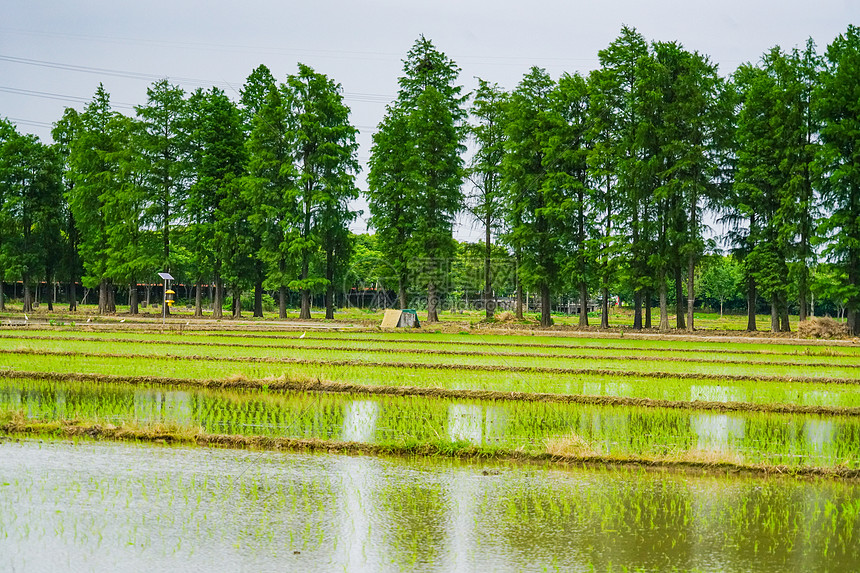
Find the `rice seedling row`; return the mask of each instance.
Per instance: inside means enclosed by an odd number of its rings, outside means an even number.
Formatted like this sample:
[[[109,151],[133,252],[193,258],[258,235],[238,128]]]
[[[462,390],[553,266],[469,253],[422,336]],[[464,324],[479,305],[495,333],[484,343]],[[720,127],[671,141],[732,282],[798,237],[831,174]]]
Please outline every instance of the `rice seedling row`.
[[[814,381],[849,384],[860,382],[860,370],[854,367],[830,366],[817,369],[781,364],[777,365],[680,362],[650,362],[646,360],[623,360],[607,358],[581,358],[515,357],[494,355],[482,356],[457,356],[455,360],[446,355],[397,353],[374,355],[375,360],[369,360],[366,352],[335,349],[266,349],[265,353],[253,353],[241,348],[205,347],[206,354],[196,354],[200,347],[178,347],[170,345],[148,345],[149,353],[144,354],[132,345],[108,346],[112,352],[96,352],[93,343],[66,341],[14,346],[10,341],[0,341],[0,355],[11,355],[15,354],[122,357],[154,359],[164,357],[191,361],[222,360],[237,362],[268,362],[290,364],[366,364],[370,366],[390,366],[408,368],[469,370],[469,369],[521,372],[529,371],[562,374],[603,373],[617,373],[620,377],[635,374],[644,376],[734,380],[744,379]],[[51,345],[58,349],[50,350]]]
[[[493,357],[498,359],[543,357],[575,360],[608,359],[615,361],[636,361],[713,364],[754,364],[760,366],[781,366],[788,367],[860,369],[860,359],[850,356],[829,356],[825,359],[816,354],[794,355],[765,355],[753,353],[739,353],[728,355],[698,353],[695,357],[689,353],[671,354],[666,352],[655,355],[637,355],[623,354],[626,349],[614,349],[585,347],[586,353],[564,352],[543,347],[530,348],[528,352],[508,350],[505,346],[481,346],[481,350],[476,350],[468,345],[444,348],[421,348],[414,345],[403,345],[391,344],[380,346],[364,343],[344,345],[342,341],[337,345],[327,342],[319,343],[317,339],[292,339],[276,344],[262,342],[254,343],[242,343],[208,340],[190,340],[186,337],[177,337],[173,340],[163,339],[144,339],[132,337],[98,337],[81,336],[73,338],[73,342],[79,344],[78,348],[96,349],[107,344],[111,348],[127,344],[157,346],[162,349],[192,348],[216,348],[215,352],[220,353],[226,349],[233,353],[245,353],[252,349],[263,355],[282,355],[288,352],[304,352],[325,350],[369,354],[391,354],[481,357]],[[0,335],[0,348],[11,345],[13,341],[34,341],[30,348],[68,348],[69,337],[23,334],[12,336]]]
[[[293,375],[260,379],[249,379],[243,376],[211,379],[150,376],[108,375],[103,374],[9,371],[0,371],[0,379],[41,379],[59,382],[77,381],[200,388],[265,390],[272,392],[287,392],[296,391],[346,394],[404,396],[525,402],[540,402],[613,406],[627,406],[724,412],[760,412],[852,416],[860,416],[860,407],[852,407],[821,405],[803,405],[795,403],[758,403],[723,401],[696,400],[690,401],[630,397],[626,395],[601,395],[561,394],[530,392],[463,389],[449,389],[437,387],[415,387],[400,385],[379,386],[344,382],[333,382]]]
[[[403,449],[428,444],[443,449],[470,445],[486,450],[570,457],[678,463],[730,463],[741,466],[831,467],[860,468],[860,461],[854,453],[860,449],[860,420],[856,417],[827,417],[748,412],[716,413],[671,409],[547,402],[469,400],[434,397],[314,394],[299,391],[276,395],[266,390],[219,390],[115,383],[111,384],[35,379],[4,380],[0,384],[0,410],[7,418],[7,432],[30,424],[76,420],[71,426],[103,424],[176,428],[178,438],[188,438],[187,430],[201,428],[203,433],[364,443]],[[156,432],[157,439],[165,439],[165,432]]]
[[[678,353],[745,354],[832,356],[860,356],[860,344],[850,341],[835,341],[772,339],[765,342],[709,341],[690,341],[679,339],[652,339],[597,336],[589,338],[581,336],[571,337],[559,332],[552,335],[474,334],[467,332],[457,335],[434,332],[396,333],[382,333],[375,331],[320,332],[295,330],[279,334],[254,329],[250,326],[242,328],[240,332],[226,332],[222,330],[201,330],[165,329],[141,331],[118,327],[95,329],[85,326],[71,330],[39,328],[19,329],[0,328],[8,336],[38,332],[49,332],[53,335],[73,338],[82,335],[94,337],[107,336],[180,340],[191,338],[231,341],[238,339],[252,339],[262,341],[296,341],[300,339],[305,341],[360,342],[374,344],[451,345],[461,347],[487,346],[517,348],[556,349],[606,349]]]

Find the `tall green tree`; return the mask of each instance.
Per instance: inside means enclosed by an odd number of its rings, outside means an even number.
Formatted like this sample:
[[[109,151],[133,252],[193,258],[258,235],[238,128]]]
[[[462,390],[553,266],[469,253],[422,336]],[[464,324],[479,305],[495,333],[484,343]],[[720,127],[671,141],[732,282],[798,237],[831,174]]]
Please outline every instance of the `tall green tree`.
[[[784,118],[780,125],[784,147],[780,165],[785,181],[786,216],[782,234],[788,238],[790,253],[790,267],[797,280],[799,309],[799,320],[806,320],[809,311],[810,295],[810,267],[814,262],[814,221],[817,216],[818,200],[813,174],[813,164],[819,148],[819,123],[815,111],[815,91],[818,85],[822,62],[813,41],[809,38],[803,50],[795,49],[779,58],[783,78],[781,94]]]
[[[600,153],[600,163],[612,165],[613,185],[617,226],[615,233],[624,237],[625,247],[623,254],[626,262],[626,272],[634,297],[634,328],[643,328],[642,314],[643,292],[651,282],[647,263],[648,240],[647,231],[647,210],[652,190],[643,174],[642,146],[637,138],[641,124],[641,105],[639,88],[642,72],[641,61],[649,56],[648,46],[644,38],[635,28],[623,26],[619,37],[598,53],[601,69],[594,77],[596,86],[600,93],[599,115],[604,133],[601,138]]]
[[[492,260],[493,244],[493,235],[498,233],[503,222],[504,204],[504,195],[502,187],[502,163],[505,152],[505,107],[508,96],[498,85],[479,79],[479,86],[475,93],[470,112],[474,122],[470,125],[470,134],[476,148],[466,173],[472,189],[469,195],[469,210],[484,226],[484,271],[483,300],[486,319],[493,319],[496,303],[493,294]]]
[[[189,108],[194,108],[197,118],[190,134],[191,147],[190,162],[194,172],[194,183],[189,186],[184,207],[187,227],[184,236],[187,250],[191,255],[191,266],[196,285],[195,316],[202,316],[202,285],[205,278],[215,276],[216,292],[213,311],[219,316],[223,299],[223,286],[220,275],[222,270],[221,249],[215,244],[216,218],[228,188],[239,178],[243,176],[246,158],[244,146],[245,138],[239,108],[217,87],[208,91],[193,94],[189,101]]]
[[[64,252],[61,257],[61,272],[68,280],[68,293],[69,311],[75,311],[77,307],[77,285],[81,272],[81,264],[78,252],[78,230],[72,211],[69,206],[69,198],[74,190],[74,180],[71,169],[70,157],[72,144],[79,135],[81,130],[81,122],[79,114],[74,108],[66,108],[62,116],[55,124],[51,132],[55,148],[62,165],[63,189],[63,196],[62,207],[64,212],[63,247]]]
[[[99,313],[115,313],[115,294],[108,261],[109,252],[107,235],[110,218],[106,210],[108,199],[119,192],[119,153],[128,146],[120,127],[123,123],[120,115],[111,109],[109,95],[100,83],[93,98],[80,116],[80,131],[72,143],[69,157],[70,173],[73,185],[68,194],[69,206],[79,232],[79,254],[83,262],[84,274],[82,281],[85,288],[99,288]]]
[[[11,191],[6,181],[7,178],[4,173],[0,173],[2,180],[0,184],[0,310],[5,310],[5,294],[4,290],[8,264],[4,255],[5,243],[7,239],[8,231],[11,227],[11,223],[7,220],[5,216],[7,212],[6,203],[9,198]],[[6,118],[0,118],[0,146],[5,146],[8,141],[18,136],[15,126]],[[5,163],[5,159],[0,156],[0,160]]]
[[[34,136],[14,133],[3,141],[0,150],[0,184],[4,198],[2,206],[6,237],[2,244],[4,265],[13,275],[21,277],[23,285],[23,309],[25,313],[33,311],[33,282],[42,278],[51,278],[57,254],[55,247],[59,244],[61,203],[61,168],[58,156],[52,147],[43,144]]]
[[[389,109],[389,117],[379,127],[389,133],[378,138],[372,151],[369,203],[377,224],[384,213],[402,213],[411,220],[407,249],[410,255],[421,262],[420,279],[427,287],[428,322],[438,322],[439,286],[444,279],[444,272],[455,251],[453,223],[463,204],[462,184],[464,176],[462,156],[466,134],[464,101],[466,97],[461,95],[462,87],[457,84],[459,69],[454,62],[435,48],[431,41],[421,36],[408,53],[403,67],[404,75],[400,77],[397,101]],[[382,176],[378,170],[393,167],[399,171],[394,175]],[[398,189],[405,190],[401,204],[392,203]],[[394,194],[377,192],[379,183],[383,183]],[[394,157],[379,157],[390,152]]]
[[[240,106],[246,135],[249,136],[253,129],[253,119],[258,115],[265,104],[269,93],[276,88],[276,80],[268,68],[264,65],[260,65],[249,75],[240,91]],[[266,277],[266,263],[261,256],[262,251],[261,234],[254,232],[252,243],[254,266],[254,295],[253,312],[255,317],[263,317],[263,311],[262,304],[263,284]]]
[[[860,320],[857,313],[860,308],[860,147],[860,82],[856,82],[860,74],[860,28],[852,25],[828,46],[816,96],[818,116],[821,122],[821,137],[822,147],[817,159],[817,169],[821,181],[822,201],[827,210],[820,226],[820,233],[826,241],[824,255],[844,270],[843,282],[849,328],[854,335],[860,334]]]
[[[290,130],[287,137],[291,144],[293,159],[296,171],[295,189],[299,211],[293,223],[297,231],[289,247],[299,263],[299,277],[290,284],[291,288],[301,291],[301,319],[310,319],[311,292],[325,290],[327,298],[327,317],[333,313],[333,283],[337,262],[343,259],[345,246],[343,240],[354,214],[349,207],[349,200],[358,197],[353,174],[358,171],[356,135],[357,131],[349,122],[350,109],[343,103],[342,86],[307,66],[300,63],[298,73],[289,77],[282,90]],[[320,249],[326,255],[325,276],[312,276],[312,259]]]
[[[590,151],[590,136],[589,92],[586,80],[580,75],[563,74],[550,94],[546,129],[540,137],[544,156],[543,164],[547,174],[545,185],[552,189],[558,204],[559,232],[563,232],[561,246],[563,252],[559,258],[566,261],[561,268],[578,294],[580,303],[579,326],[588,326],[589,286],[594,276],[599,245],[594,224],[597,206],[594,197],[594,191],[588,169],[588,159]]]
[[[159,263],[164,270],[170,270],[173,262],[171,256],[171,227],[181,222],[189,173],[188,164],[188,132],[187,109],[184,91],[180,87],[172,85],[166,78],[153,83],[147,90],[147,104],[135,108],[143,127],[142,155],[147,164],[145,170],[150,197],[147,213],[147,223],[158,229],[161,235],[161,255]]]
[[[386,268],[390,270],[384,278],[395,282],[398,293],[398,303],[401,309],[407,308],[408,268],[410,257],[408,249],[416,225],[411,202],[411,178],[413,174],[408,168],[408,124],[406,111],[396,105],[389,105],[385,116],[374,133],[369,166],[367,195],[370,213],[369,226],[375,229],[380,252],[384,254]]]
[[[287,289],[297,274],[295,260],[290,248],[295,232],[294,222],[298,212],[298,201],[295,184],[296,174],[291,143],[287,136],[291,130],[281,91],[274,84],[267,95],[265,103],[254,116],[252,129],[247,144],[249,174],[246,180],[246,191],[252,210],[249,220],[260,241],[258,257],[265,262],[270,287],[279,290],[279,318],[286,318]]]
[[[514,250],[521,253],[521,265],[518,271],[523,283],[539,292],[541,307],[541,325],[547,327],[552,324],[551,314],[552,290],[560,286],[565,222],[563,210],[564,196],[559,186],[547,175],[545,141],[552,117],[549,112],[551,95],[556,86],[551,77],[542,68],[532,67],[511,94],[507,112],[506,139],[507,152],[504,159],[504,185],[508,192],[508,227],[507,240]]]
[[[717,67],[701,54],[687,51],[675,43],[654,45],[658,60],[662,59],[672,80],[671,98],[664,100],[662,113],[664,133],[661,144],[663,170],[658,177],[668,189],[668,195],[679,197],[685,213],[685,226],[680,254],[686,259],[687,281],[687,330],[694,330],[694,317],[696,265],[704,250],[703,229],[703,212],[706,207],[716,203],[719,196],[716,185],[718,168],[717,131],[721,122],[726,120],[721,114],[724,108],[719,104],[724,83],[717,72]]]
[[[132,118],[116,115],[111,126],[112,136],[121,144],[104,158],[116,167],[109,174],[112,180],[112,191],[102,196],[105,221],[105,252],[108,276],[114,285],[128,285],[129,312],[133,315],[138,314],[138,281],[151,275],[160,260],[157,236],[145,227],[145,215],[148,204],[148,191],[145,186],[146,174],[140,148],[143,133],[141,124]]]
[[[749,297],[753,297],[755,288],[771,301],[771,327],[773,331],[788,331],[789,268],[793,267],[799,286],[802,312],[805,318],[807,310],[809,265],[813,254],[811,235],[816,200],[813,186],[811,165],[816,154],[817,125],[811,112],[812,89],[817,73],[817,58],[812,43],[802,52],[785,53],[776,46],[765,54],[759,66],[743,65],[735,75],[744,101],[738,116],[738,165],[735,188],[737,220],[746,220],[746,245],[743,260],[749,284]],[[754,318],[751,314],[749,327],[755,329]]]

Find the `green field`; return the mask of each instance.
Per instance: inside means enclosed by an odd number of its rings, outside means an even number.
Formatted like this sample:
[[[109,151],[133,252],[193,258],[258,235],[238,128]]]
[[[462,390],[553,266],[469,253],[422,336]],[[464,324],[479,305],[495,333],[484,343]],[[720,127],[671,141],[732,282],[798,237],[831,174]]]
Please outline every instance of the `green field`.
[[[224,521],[217,536],[248,535],[250,551],[265,563],[287,551],[331,556],[339,542],[355,543],[370,509],[402,527],[435,535],[410,520],[486,518],[514,544],[522,542],[543,551],[541,543],[517,529],[554,527],[555,535],[582,542],[577,527],[597,527],[611,542],[612,551],[635,550],[645,570],[669,570],[668,563],[684,563],[684,544],[694,543],[733,570],[746,569],[757,552],[735,551],[739,539],[749,539],[796,562],[811,560],[850,570],[859,564],[860,509],[855,496],[860,474],[860,346],[850,340],[825,342],[784,337],[634,336],[630,334],[456,327],[427,331],[383,331],[347,323],[284,324],[196,321],[173,317],[164,328],[154,319],[0,326],[0,447],[9,455],[51,464],[79,458],[91,477],[67,476],[88,483],[91,502],[114,508],[112,529],[74,518],[36,519],[49,490],[84,503],[76,491],[17,466],[0,466],[8,498],[23,506],[13,521],[0,521],[0,532],[23,547],[63,538],[65,528],[86,527],[107,537],[146,543],[153,526],[122,510],[122,503],[157,501],[158,520],[186,540],[199,535],[171,517],[177,510]],[[166,457],[179,464],[165,481],[150,477],[137,460]],[[410,569],[442,541],[423,548],[410,537],[395,568]],[[261,464],[285,468],[298,464],[308,480],[260,478]],[[220,469],[207,468],[196,451],[251,451],[241,462],[222,452]],[[128,469],[130,482],[120,487],[102,444],[109,443]],[[346,502],[350,534],[333,528],[323,515]],[[253,528],[220,516],[238,506],[263,518]],[[625,532],[652,538],[663,558],[632,542]],[[469,485],[478,476],[500,476],[499,488]],[[180,545],[163,553],[166,565],[188,552]],[[506,563],[520,562],[507,545],[494,548]],[[711,570],[698,556],[681,569]],[[611,564],[594,555],[589,562],[608,569]],[[367,474],[338,474],[353,465]],[[208,537],[196,542],[218,554]],[[0,501],[4,513],[16,506]]]

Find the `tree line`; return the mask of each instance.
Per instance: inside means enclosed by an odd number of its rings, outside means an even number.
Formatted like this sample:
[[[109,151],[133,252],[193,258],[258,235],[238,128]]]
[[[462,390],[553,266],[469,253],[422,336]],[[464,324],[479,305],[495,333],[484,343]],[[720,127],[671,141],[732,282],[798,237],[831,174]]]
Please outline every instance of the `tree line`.
[[[674,302],[675,328],[693,329],[698,280],[708,253],[727,248],[746,292],[749,330],[755,329],[758,300],[770,305],[772,331],[787,330],[789,306],[795,303],[802,320],[810,311],[814,273],[827,275],[827,295],[844,304],[851,331],[860,334],[860,160],[855,148],[860,132],[860,29],[851,26],[820,54],[813,43],[787,51],[776,47],[724,78],[708,57],[674,42],[649,42],[629,26],[599,55],[600,67],[586,75],[567,73],[556,79],[533,66],[510,92],[482,78],[473,94],[464,93],[457,65],[422,35],[406,55],[397,94],[373,136],[366,190],[374,247],[386,266],[382,286],[396,290],[401,308],[410,303],[407,294],[424,288],[429,321],[436,321],[458,246],[452,235],[456,217],[467,210],[483,228],[483,295],[487,316],[493,317],[494,260],[512,261],[517,315],[522,316],[524,288],[538,294],[542,325],[550,326],[552,301],[561,293],[577,295],[583,309],[594,296],[602,302],[601,326],[607,327],[610,295],[622,290],[632,299],[634,328],[669,328],[669,303]],[[82,112],[69,108],[54,126],[52,146],[18,133],[8,120],[0,125],[0,280],[23,280],[25,310],[31,307],[33,281],[69,281],[74,309],[74,283],[99,290],[99,312],[114,312],[116,287],[128,286],[131,313],[137,312],[137,283],[159,270],[176,271],[196,286],[195,314],[202,314],[202,284],[214,285],[214,316],[220,316],[226,290],[232,292],[233,315],[241,313],[241,293],[253,290],[255,314],[260,314],[263,289],[278,292],[279,316],[285,317],[288,291],[301,293],[300,317],[309,319],[312,295],[324,292],[327,318],[333,316],[336,285],[360,279],[351,260],[363,241],[349,232],[359,191],[356,134],[339,83],[302,64],[280,84],[264,65],[251,72],[235,101],[216,88],[188,93],[164,80],[152,84],[133,118],[114,111],[102,85]],[[721,237],[708,230],[716,221],[728,230]],[[652,300],[660,315],[652,320]]]

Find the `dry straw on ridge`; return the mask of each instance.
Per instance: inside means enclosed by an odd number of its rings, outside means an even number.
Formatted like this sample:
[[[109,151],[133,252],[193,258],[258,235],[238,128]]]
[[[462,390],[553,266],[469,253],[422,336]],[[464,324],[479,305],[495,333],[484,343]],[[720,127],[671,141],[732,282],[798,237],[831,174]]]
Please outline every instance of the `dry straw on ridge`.
[[[823,338],[827,339],[847,336],[849,333],[847,324],[835,320],[829,317],[812,317],[807,320],[800,322],[798,326],[798,333],[801,338]]]

